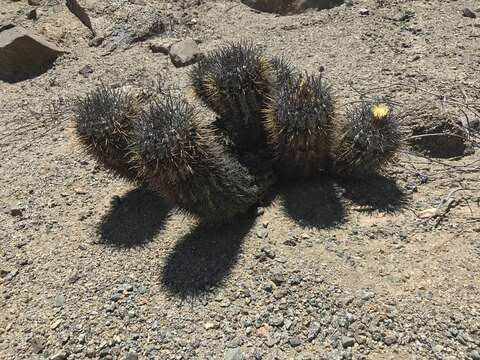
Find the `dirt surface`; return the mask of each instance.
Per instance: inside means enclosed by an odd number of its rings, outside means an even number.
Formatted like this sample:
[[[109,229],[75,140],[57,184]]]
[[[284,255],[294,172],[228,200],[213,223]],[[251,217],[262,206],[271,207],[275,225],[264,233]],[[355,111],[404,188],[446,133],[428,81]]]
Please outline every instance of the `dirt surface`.
[[[313,72],[323,66],[341,104],[358,99],[358,91],[378,87],[409,106],[429,98],[406,87],[387,87],[405,81],[442,94],[457,93],[462,86],[470,99],[480,100],[480,4],[476,1],[393,1],[353,0],[353,5],[289,16],[259,13],[240,3],[227,1],[81,1],[90,15],[97,39],[62,4],[45,0],[37,7],[38,21],[26,19],[33,7],[24,2],[1,1],[1,19],[24,27],[69,51],[47,72],[35,78],[12,84],[0,83],[0,310],[0,359],[412,359],[480,359],[480,209],[479,172],[480,150],[442,161],[413,155],[407,146],[385,176],[363,181],[342,181],[326,176],[308,182],[279,184],[269,205],[229,226],[207,228],[166,205],[154,195],[110,176],[85,155],[74,139],[71,123],[62,117],[56,123],[46,110],[50,102],[82,95],[99,84],[137,86],[159,76],[188,94],[188,68],[175,68],[168,55],[150,51],[151,39],[195,38],[204,52],[228,40],[250,39],[273,55],[283,55],[300,69]],[[470,8],[478,18],[462,16],[464,7]]]

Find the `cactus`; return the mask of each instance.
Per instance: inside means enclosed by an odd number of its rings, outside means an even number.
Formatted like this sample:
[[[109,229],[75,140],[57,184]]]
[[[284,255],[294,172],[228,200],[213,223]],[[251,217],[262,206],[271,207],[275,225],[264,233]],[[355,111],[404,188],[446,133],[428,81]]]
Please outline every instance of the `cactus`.
[[[364,101],[348,106],[343,116],[338,119],[333,125],[331,151],[332,169],[335,174],[344,177],[357,177],[368,176],[380,172],[391,160],[401,145],[402,139],[399,123],[399,115],[391,105],[378,100],[373,101]]]
[[[199,119],[195,109],[182,98],[177,98],[167,93],[164,97],[152,101],[148,110],[144,111],[135,125],[134,132],[135,143],[134,152],[135,163],[139,166],[139,171],[153,190],[157,191],[171,203],[207,222],[220,222],[227,221],[236,215],[246,211],[257,202],[259,195],[259,188],[255,185],[253,176],[235,159],[230,156],[220,144],[219,140],[210,126]]]
[[[249,43],[240,42],[238,43],[230,43],[210,53],[195,65],[191,73],[191,81],[196,94],[203,102],[218,114],[221,119],[216,125],[221,129],[231,138],[237,148],[248,151],[258,149],[267,143],[262,121],[263,117],[262,111],[267,99],[275,88],[276,82],[275,75],[270,61],[261,50]]]
[[[334,110],[333,100],[331,90],[321,76],[299,75],[294,74],[285,76],[277,95],[272,98],[265,110],[266,119],[265,124],[270,143],[274,149],[277,168],[282,175],[288,177],[304,177],[312,175],[326,166],[328,157],[330,128]]]
[[[137,180],[137,174],[130,163],[131,133],[133,126],[133,119],[138,113],[140,109],[139,99],[135,96],[120,89],[113,89],[102,85],[85,96],[76,100],[73,106],[77,138],[87,151],[91,155],[108,170],[121,177],[133,181]]]

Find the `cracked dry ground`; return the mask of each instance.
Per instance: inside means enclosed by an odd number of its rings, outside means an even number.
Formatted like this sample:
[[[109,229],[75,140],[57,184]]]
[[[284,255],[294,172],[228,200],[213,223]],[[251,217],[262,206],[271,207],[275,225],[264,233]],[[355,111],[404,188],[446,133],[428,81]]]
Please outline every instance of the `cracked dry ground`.
[[[38,21],[26,20],[27,3],[2,1],[2,15],[69,50],[46,74],[15,84],[0,83],[0,155],[0,201],[6,205],[0,215],[0,359],[380,359],[480,359],[480,293],[479,152],[438,163],[403,152],[386,177],[358,182],[341,182],[326,176],[311,182],[280,184],[270,206],[257,210],[258,214],[224,227],[206,228],[167,207],[161,199],[106,174],[76,146],[69,120],[51,127],[44,106],[59,96],[68,98],[85,93],[97,84],[135,84],[159,75],[188,92],[188,68],[175,68],[167,56],[151,52],[146,39],[123,48],[89,47],[89,32],[58,3],[44,4]],[[354,5],[284,17],[255,12],[243,5],[228,1],[160,2],[94,1],[84,2],[97,29],[105,34],[130,6],[152,7],[172,20],[169,37],[201,39],[200,48],[205,52],[228,40],[250,39],[272,54],[285,56],[299,69],[314,71],[323,65],[340,101],[352,101],[357,97],[350,84],[359,90],[411,81],[434,91],[449,93],[461,85],[474,89],[480,79],[480,20],[462,16],[463,7],[478,8],[476,1],[353,1]],[[463,190],[453,193],[449,211],[438,217],[427,217],[449,193],[460,186]],[[417,94],[397,88],[393,94],[408,104],[418,101]],[[408,11],[415,16],[403,20],[395,15]],[[89,74],[78,73],[89,64]],[[478,100],[479,91],[467,94]]]

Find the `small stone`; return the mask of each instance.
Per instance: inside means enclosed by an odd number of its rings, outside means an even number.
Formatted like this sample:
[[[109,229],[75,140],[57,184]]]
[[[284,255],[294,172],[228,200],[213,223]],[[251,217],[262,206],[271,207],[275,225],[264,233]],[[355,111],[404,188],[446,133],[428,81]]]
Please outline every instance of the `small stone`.
[[[43,338],[42,338],[38,336],[34,336],[31,340],[31,342],[30,342],[33,353],[38,354],[39,354],[44,350],[45,346]]]
[[[295,336],[291,336],[293,337],[290,337],[288,341],[290,345],[290,346],[295,347],[297,347],[301,345],[301,341],[299,337]]]
[[[218,329],[219,327],[220,326],[216,323],[211,322],[207,322],[204,324],[204,328],[207,330],[214,329]]]
[[[480,352],[477,350],[472,350],[470,354],[470,356],[472,359],[473,360],[480,360]]]
[[[359,14],[363,16],[369,15],[370,13],[370,11],[369,10],[365,8],[362,8],[359,10]]]
[[[89,42],[89,46],[96,47],[100,46],[103,42],[104,41],[104,37],[100,36],[96,36],[98,37],[95,37]]]
[[[63,306],[65,302],[65,298],[64,296],[60,294],[61,295],[57,295],[55,299],[55,305],[53,306],[58,307],[63,307]]]
[[[272,335],[274,336],[271,336],[267,339],[266,344],[268,347],[272,347],[276,345],[280,342],[280,337],[276,335]]]
[[[132,351],[130,351],[130,353],[129,351],[125,357],[125,360],[138,360],[138,354],[136,352]]]
[[[68,353],[62,350],[50,357],[50,360],[66,360],[68,357]]]
[[[90,65],[87,64],[79,70],[79,74],[80,74],[86,78],[95,71],[93,69]]]
[[[32,6],[37,6],[41,5],[42,1],[43,0],[28,0],[28,4]]]
[[[317,337],[320,332],[321,328],[321,324],[318,322],[312,322],[312,323],[309,328],[308,331],[307,337],[308,341],[312,341]]]
[[[383,340],[385,344],[389,346],[395,344],[397,341],[397,336],[393,334],[391,334],[386,336],[385,336]]]
[[[51,324],[50,328],[53,330],[54,330],[59,327],[62,322],[62,321],[63,320],[59,319],[57,320]]]
[[[22,216],[23,212],[23,207],[17,204],[18,205],[10,205],[7,210],[10,215],[16,217]]]
[[[342,336],[342,346],[345,348],[351,347],[353,346],[355,342],[354,338],[353,338],[346,336]]]
[[[285,282],[285,278],[283,274],[278,272],[277,272],[273,274],[272,274],[270,278],[273,283],[278,286]]]
[[[182,67],[187,66],[193,64],[199,60],[202,54],[202,53],[197,44],[193,39],[188,39],[178,42],[171,46],[169,54],[172,62],[176,67]]]
[[[283,326],[284,322],[284,318],[280,315],[275,315],[270,319],[269,324],[276,327],[280,327]]]
[[[154,53],[161,53],[167,55],[170,53],[170,50],[172,46],[176,43],[180,41],[180,39],[170,38],[156,38],[151,40],[150,40],[148,45],[149,45],[150,50]]]
[[[35,9],[30,10],[27,14],[27,19],[32,20],[37,20],[38,18],[37,10]]]
[[[462,16],[470,18],[476,18],[476,14],[470,9],[468,8],[464,8],[462,11]]]
[[[243,355],[241,349],[242,348],[233,348],[226,351],[224,359],[227,360],[243,360]]]

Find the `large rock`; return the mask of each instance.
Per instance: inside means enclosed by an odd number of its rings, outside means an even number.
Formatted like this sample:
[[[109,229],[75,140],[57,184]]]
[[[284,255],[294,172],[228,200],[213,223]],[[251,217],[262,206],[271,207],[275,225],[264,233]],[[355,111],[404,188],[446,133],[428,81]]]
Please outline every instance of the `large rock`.
[[[170,51],[170,55],[172,63],[177,67],[181,67],[190,65],[198,61],[202,55],[202,53],[195,41],[192,39],[187,39],[176,43],[171,46]]]
[[[37,76],[48,70],[52,66],[54,61],[65,52],[59,48],[40,37],[29,33],[19,28],[13,27],[0,32],[0,79],[9,83],[20,81]]]
[[[296,14],[304,12],[309,9],[329,9],[344,3],[344,0],[240,0],[246,5],[256,10],[264,12],[275,13],[283,15],[292,14]]]

